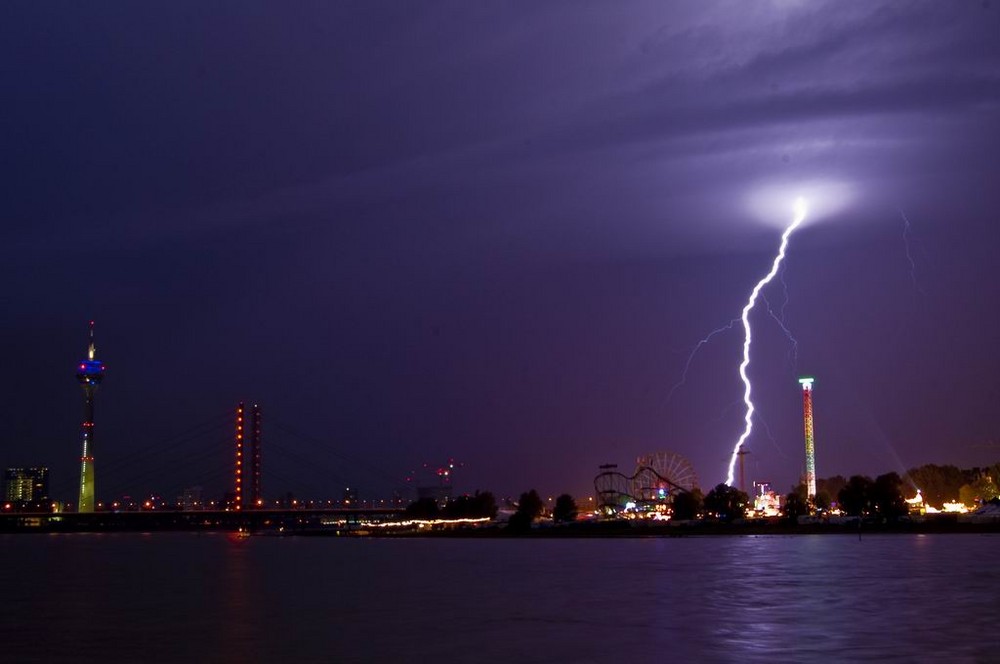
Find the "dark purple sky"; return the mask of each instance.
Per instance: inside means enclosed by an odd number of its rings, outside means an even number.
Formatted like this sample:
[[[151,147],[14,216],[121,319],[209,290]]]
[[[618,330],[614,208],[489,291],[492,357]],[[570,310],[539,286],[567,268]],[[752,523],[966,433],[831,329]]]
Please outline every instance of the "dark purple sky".
[[[347,483],[377,495],[421,463],[460,459],[459,490],[587,492],[601,462],[630,467],[639,453],[671,449],[691,459],[706,489],[721,481],[741,425],[740,328],[718,336],[693,360],[686,384],[666,400],[698,338],[739,314],[753,284],[767,272],[795,191],[822,192],[821,213],[793,237],[786,265],[786,322],[800,344],[795,367],[780,329],[761,306],[755,311],[754,388],[774,440],[758,432],[749,440],[748,479],[767,479],[786,491],[803,469],[799,374],[816,375],[817,474],[879,473],[929,462],[981,465],[1000,459],[997,250],[1000,246],[1000,7],[986,2],[861,3],[773,2],[682,3],[372,2],[334,3],[5,3],[0,10],[2,115],[3,341],[7,358],[0,465],[48,463],[57,493],[73,498],[81,405],[73,374],[92,317],[109,373],[97,401],[98,496],[151,488],[170,496],[187,484],[221,491],[230,454],[225,415],[240,398],[262,403],[265,417],[265,491],[337,495]],[[765,292],[776,310],[783,298],[780,285]],[[901,209],[909,219],[909,268]]]

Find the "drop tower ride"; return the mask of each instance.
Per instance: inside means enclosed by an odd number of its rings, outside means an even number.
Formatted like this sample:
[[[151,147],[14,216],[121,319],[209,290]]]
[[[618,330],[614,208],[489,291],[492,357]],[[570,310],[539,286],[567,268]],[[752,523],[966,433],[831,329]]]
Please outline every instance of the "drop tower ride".
[[[104,377],[105,367],[102,361],[96,359],[96,348],[94,338],[94,322],[90,321],[87,359],[78,364],[76,376],[83,390],[84,398],[84,414],[81,430],[82,445],[80,486],[78,512],[85,513],[93,512],[95,508],[94,436],[94,400],[97,389]]]
[[[803,392],[804,431],[806,458],[806,485],[808,500],[813,501],[816,495],[816,483],[813,414],[812,394],[814,377],[804,377],[799,379]]]

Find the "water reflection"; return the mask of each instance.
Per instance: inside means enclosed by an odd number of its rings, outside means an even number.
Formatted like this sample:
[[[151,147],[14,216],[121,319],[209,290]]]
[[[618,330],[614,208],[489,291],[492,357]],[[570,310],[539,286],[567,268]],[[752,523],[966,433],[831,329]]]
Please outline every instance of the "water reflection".
[[[258,580],[255,575],[257,571],[251,558],[250,540],[234,534],[225,535],[224,557],[220,571],[221,587],[219,595],[219,605],[215,608],[220,614],[219,624],[222,637],[219,644],[233,660],[254,661],[254,641],[261,636],[256,632],[259,628],[254,622],[254,612],[261,612],[262,608],[255,599],[258,595]]]
[[[988,661],[996,655],[993,622],[1000,574],[991,563],[1000,536],[957,535],[815,536],[721,537],[631,540],[374,540],[326,538],[249,538],[166,534],[153,537],[111,536],[0,537],[7,564],[0,566],[0,580],[8,600],[0,604],[0,637],[7,661],[323,661],[422,660],[550,662],[658,661],[666,658],[704,661],[909,660]]]

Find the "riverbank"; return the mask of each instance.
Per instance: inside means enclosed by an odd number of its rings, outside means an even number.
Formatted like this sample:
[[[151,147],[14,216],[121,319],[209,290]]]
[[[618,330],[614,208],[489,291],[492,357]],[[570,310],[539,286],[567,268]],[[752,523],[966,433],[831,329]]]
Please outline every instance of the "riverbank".
[[[469,538],[635,538],[654,537],[804,535],[825,534],[863,536],[867,534],[977,534],[1000,533],[1000,518],[976,518],[972,515],[940,514],[914,517],[892,522],[868,519],[791,522],[780,518],[724,522],[704,520],[678,522],[635,520],[584,520],[561,524],[541,521],[526,529],[515,529],[502,522],[474,523],[442,520],[400,523],[398,510],[384,510],[377,513],[341,512],[250,512],[240,513],[178,512],[4,515],[0,519],[0,532],[7,533],[225,532],[249,535],[286,536],[380,537],[403,538],[424,537]]]
[[[784,536],[825,534],[859,536],[883,534],[1000,534],[1000,521],[986,522],[970,522],[948,517],[888,523],[874,521],[843,523],[816,522],[799,524],[782,520],[766,521],[749,521],[729,523],[696,521],[675,524],[626,521],[593,521],[554,525],[540,525],[524,530],[515,530],[497,525],[474,528],[455,528],[447,527],[400,530],[385,528],[372,529],[358,534],[362,536],[397,537],[491,538],[618,538],[780,535]],[[289,535],[306,534],[321,535],[321,532],[303,533],[290,532]]]

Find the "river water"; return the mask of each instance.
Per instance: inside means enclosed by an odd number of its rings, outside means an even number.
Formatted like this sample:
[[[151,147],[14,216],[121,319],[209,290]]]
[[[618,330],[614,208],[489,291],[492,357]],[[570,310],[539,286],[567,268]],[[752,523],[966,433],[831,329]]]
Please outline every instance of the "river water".
[[[867,535],[863,538],[837,535],[628,539],[492,539],[232,538],[226,534],[104,534],[0,536],[0,657],[1,661],[394,662],[651,662],[936,661],[959,662],[1000,661],[1000,568],[995,564],[1000,535]]]

